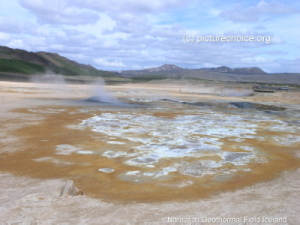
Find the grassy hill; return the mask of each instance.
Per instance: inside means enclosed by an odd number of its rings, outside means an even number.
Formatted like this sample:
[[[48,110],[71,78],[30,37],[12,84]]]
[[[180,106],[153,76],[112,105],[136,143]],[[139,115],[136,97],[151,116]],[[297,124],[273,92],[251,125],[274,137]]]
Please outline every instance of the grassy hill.
[[[89,65],[84,65],[68,59],[55,53],[39,52],[29,52],[24,50],[8,48],[9,47],[0,46],[0,73],[10,73],[26,75],[27,74],[41,74],[50,71],[56,74],[60,74],[70,76],[76,76],[80,75],[87,76],[99,76],[103,77],[114,76],[113,73],[107,71],[99,70]]]
[[[0,71],[3,72],[10,72],[15,73],[30,74],[41,73],[45,72],[45,68],[42,66],[35,63],[30,63],[19,60],[11,59],[0,59]]]

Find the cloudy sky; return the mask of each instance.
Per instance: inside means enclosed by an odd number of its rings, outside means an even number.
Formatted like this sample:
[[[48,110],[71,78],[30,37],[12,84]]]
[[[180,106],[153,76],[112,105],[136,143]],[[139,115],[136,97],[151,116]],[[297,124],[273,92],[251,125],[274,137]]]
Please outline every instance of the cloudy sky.
[[[0,0],[0,45],[32,51],[42,51],[53,52],[85,64],[89,64],[101,69],[118,71],[122,70],[155,67],[165,64],[174,64],[186,68],[193,68],[212,67],[224,65],[232,67],[244,67],[257,66],[268,72],[300,72],[300,0],[267,0],[263,1],[255,0],[123,0]],[[245,37],[253,36],[256,40],[263,36],[271,37],[271,44],[262,41],[248,42],[233,41],[197,42],[202,36],[210,36],[215,37],[228,36]]]

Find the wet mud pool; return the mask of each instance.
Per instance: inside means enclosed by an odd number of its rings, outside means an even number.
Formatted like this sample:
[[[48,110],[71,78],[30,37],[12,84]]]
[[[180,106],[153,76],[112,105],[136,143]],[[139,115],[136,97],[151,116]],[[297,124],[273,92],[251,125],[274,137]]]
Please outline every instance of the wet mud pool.
[[[44,115],[45,119],[34,124],[18,130],[13,134],[22,139],[22,151],[0,154],[0,171],[8,171],[20,176],[26,176],[49,179],[54,178],[62,178],[74,180],[75,185],[83,191],[86,195],[108,201],[132,202],[175,201],[193,200],[232,190],[263,181],[269,180],[279,175],[283,170],[291,170],[299,167],[300,161],[296,155],[299,151],[300,143],[299,129],[300,114],[298,110],[275,114],[253,109],[202,107],[195,105],[162,100],[152,101],[144,100],[148,103],[142,107],[125,107],[116,105],[112,106],[105,104],[93,104],[82,107],[62,107],[24,108],[15,110],[16,112],[37,115]]]

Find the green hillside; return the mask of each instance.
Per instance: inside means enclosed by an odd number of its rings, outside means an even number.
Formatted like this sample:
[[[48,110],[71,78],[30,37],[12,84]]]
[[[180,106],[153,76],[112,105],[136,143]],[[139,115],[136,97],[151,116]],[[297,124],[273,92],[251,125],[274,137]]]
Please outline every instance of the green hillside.
[[[9,47],[0,46],[0,73],[14,73],[26,75],[27,74],[39,74],[44,73],[49,71],[55,74],[58,74],[70,76],[96,76],[107,77],[114,76],[113,73],[107,71],[99,70],[89,65],[84,65],[68,59],[55,53],[39,52],[29,52],[24,50],[8,48]]]
[[[29,63],[24,61],[12,59],[0,59],[0,71],[3,72],[19,73],[26,74],[30,74],[43,73],[45,72],[45,68],[42,66],[35,63]]]

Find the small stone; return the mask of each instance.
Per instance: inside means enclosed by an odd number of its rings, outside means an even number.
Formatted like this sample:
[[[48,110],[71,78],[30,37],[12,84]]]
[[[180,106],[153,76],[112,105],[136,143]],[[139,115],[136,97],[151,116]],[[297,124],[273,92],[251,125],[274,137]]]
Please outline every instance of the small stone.
[[[82,191],[75,187],[74,182],[71,180],[67,180],[63,188],[62,189],[60,196],[70,195],[71,196],[84,195]]]

